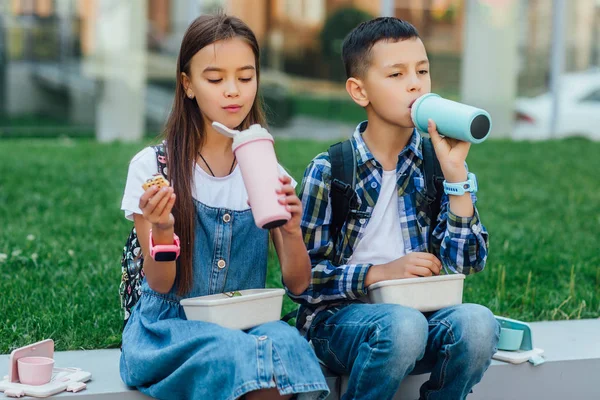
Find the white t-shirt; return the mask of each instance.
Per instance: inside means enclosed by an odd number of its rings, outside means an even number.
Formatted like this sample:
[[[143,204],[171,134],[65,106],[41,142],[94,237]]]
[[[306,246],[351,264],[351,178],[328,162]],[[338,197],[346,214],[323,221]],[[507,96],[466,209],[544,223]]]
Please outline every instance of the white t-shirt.
[[[205,172],[199,165],[195,164],[192,191],[193,198],[202,203],[211,207],[228,209],[238,211],[249,209],[247,202],[248,196],[242,179],[242,175],[238,165],[234,169],[230,175],[223,177],[214,177]],[[133,220],[133,213],[142,214],[139,205],[139,200],[144,192],[142,185],[147,179],[158,172],[156,153],[152,147],[147,147],[134,156],[130,163],[121,208],[124,212],[127,219]],[[280,166],[280,173],[290,175]],[[292,186],[296,187],[297,183],[292,177]]]
[[[379,196],[364,232],[350,259],[349,263],[354,264],[361,264],[365,263],[378,264],[386,263],[392,261],[405,255],[405,249],[401,229],[398,210],[398,197],[396,177],[396,170],[390,171],[383,171],[382,183]]]

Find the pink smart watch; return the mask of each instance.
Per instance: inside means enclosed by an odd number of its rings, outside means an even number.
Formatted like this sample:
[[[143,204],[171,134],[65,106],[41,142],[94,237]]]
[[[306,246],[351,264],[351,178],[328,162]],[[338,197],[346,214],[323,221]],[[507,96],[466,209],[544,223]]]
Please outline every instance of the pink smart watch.
[[[168,245],[155,245],[153,241],[152,231],[150,228],[149,237],[149,244],[150,254],[152,258],[156,261],[162,262],[169,261],[175,261],[178,257],[180,253],[180,241],[179,237],[175,234],[173,234],[174,240],[174,244]]]

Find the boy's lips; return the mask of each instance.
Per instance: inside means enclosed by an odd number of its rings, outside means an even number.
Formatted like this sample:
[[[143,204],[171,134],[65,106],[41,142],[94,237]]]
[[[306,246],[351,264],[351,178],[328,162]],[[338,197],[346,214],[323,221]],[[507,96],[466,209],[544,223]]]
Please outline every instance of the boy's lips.
[[[412,108],[413,105],[417,99],[413,99],[415,100],[412,100],[409,104],[408,108]]]

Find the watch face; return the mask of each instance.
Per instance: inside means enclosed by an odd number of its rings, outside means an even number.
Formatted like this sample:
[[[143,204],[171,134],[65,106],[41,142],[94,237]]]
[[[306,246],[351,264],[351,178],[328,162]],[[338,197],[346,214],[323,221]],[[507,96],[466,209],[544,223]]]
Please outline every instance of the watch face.
[[[168,252],[157,252],[154,257],[155,261],[163,262],[166,261],[172,261],[176,260],[177,254],[176,256],[176,252],[170,252],[166,251]]]

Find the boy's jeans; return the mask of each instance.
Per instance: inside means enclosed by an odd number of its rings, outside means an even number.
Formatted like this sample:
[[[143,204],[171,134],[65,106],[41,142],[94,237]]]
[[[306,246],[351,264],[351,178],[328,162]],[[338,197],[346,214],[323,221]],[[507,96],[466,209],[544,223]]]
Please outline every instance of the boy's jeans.
[[[420,399],[437,400],[465,399],[474,385],[478,383],[489,366],[499,338],[500,327],[490,310],[482,306],[473,304],[463,304],[424,314],[414,309],[392,304],[371,304],[355,303],[322,312],[317,316],[309,331],[309,337],[320,360],[336,373],[350,375],[347,390],[342,399],[392,399],[404,378],[410,373],[432,372],[430,378],[420,389]]]

